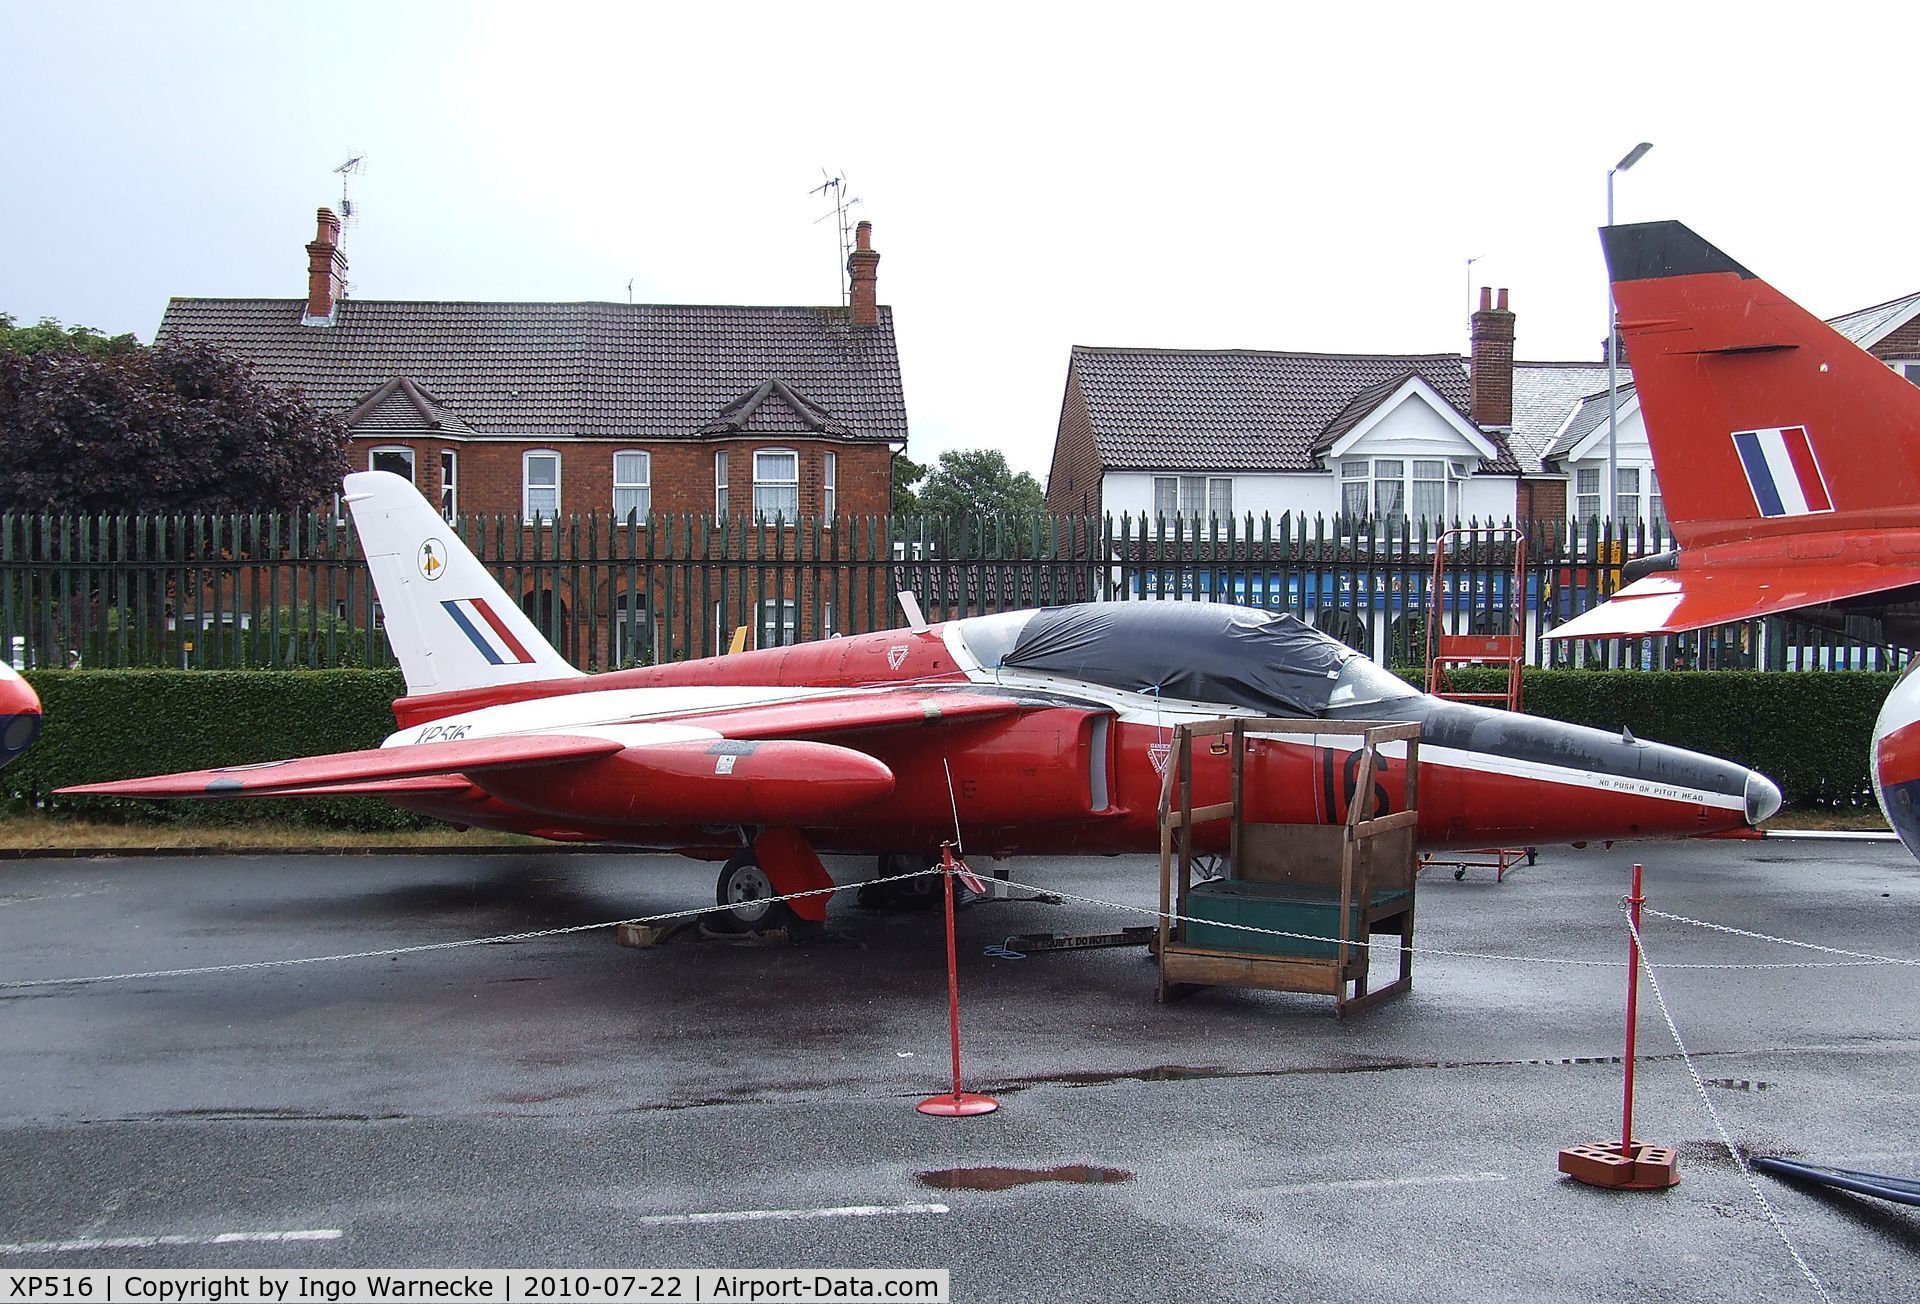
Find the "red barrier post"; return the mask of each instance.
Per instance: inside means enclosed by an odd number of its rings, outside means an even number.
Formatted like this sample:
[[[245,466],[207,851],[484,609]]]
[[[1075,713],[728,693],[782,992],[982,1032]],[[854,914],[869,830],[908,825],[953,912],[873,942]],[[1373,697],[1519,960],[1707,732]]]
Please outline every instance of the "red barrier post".
[[[1636,1054],[1638,974],[1639,966],[1639,930],[1644,899],[1642,892],[1643,865],[1637,863],[1633,865],[1631,893],[1627,902],[1632,925],[1629,935],[1629,963],[1626,1005],[1626,1036],[1625,1040],[1623,1122],[1620,1155],[1627,1159],[1633,1159],[1633,1109]]]
[[[951,1117],[973,1116],[992,1112],[999,1107],[999,1102],[991,1096],[961,1091],[961,1075],[954,883],[955,869],[951,844],[943,844],[942,851],[951,1049],[952,1089],[949,1094],[933,1096],[919,1102],[915,1108],[923,1114]]]
[[[1643,866],[1633,865],[1631,893],[1626,899],[1631,921],[1626,1016],[1622,1137],[1616,1142],[1592,1142],[1562,1149],[1559,1153],[1558,1170],[1584,1184],[1623,1190],[1652,1190],[1674,1186],[1679,1180],[1676,1151],[1671,1147],[1647,1145],[1633,1138],[1633,1108],[1636,1053],[1638,972],[1640,963],[1639,930],[1644,899],[1642,889]]]

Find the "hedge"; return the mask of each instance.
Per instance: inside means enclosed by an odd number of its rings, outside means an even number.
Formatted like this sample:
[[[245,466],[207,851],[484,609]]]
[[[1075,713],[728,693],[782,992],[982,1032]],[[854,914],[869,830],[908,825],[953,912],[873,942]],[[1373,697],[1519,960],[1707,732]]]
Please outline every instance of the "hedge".
[[[1609,730],[1630,729],[1634,736],[1727,758],[1764,773],[1780,786],[1787,805],[1851,805],[1871,801],[1869,753],[1874,722],[1898,675],[1893,672],[1823,672],[1527,670],[1523,678],[1524,709],[1531,714]],[[1496,690],[1504,685],[1503,673],[1480,670],[1455,672],[1455,685],[1464,690]]]
[[[11,801],[103,819],[176,820],[222,823],[287,822],[374,831],[423,826],[430,823],[377,799],[150,802],[112,799],[49,798],[54,788],[75,784],[377,746],[395,727],[390,703],[405,691],[399,671],[343,669],[323,671],[48,670],[24,672],[44,704],[45,726],[37,743],[0,773],[0,784]]]
[[[72,784],[371,747],[395,728],[389,704],[404,691],[398,671],[341,669],[320,671],[39,671],[26,674],[45,706],[47,723],[39,742],[0,774],[0,785],[13,801],[101,817],[133,819],[272,820],[374,830],[415,827],[424,822],[375,799],[166,803],[47,798],[52,789]],[[1722,756],[1762,771],[1778,782],[1789,804],[1852,804],[1869,799],[1868,757],[1873,722],[1896,677],[1890,673],[1836,673],[1531,670],[1525,676],[1526,706],[1532,714],[1613,730],[1628,727],[1636,736]],[[1492,687],[1493,674],[1469,671],[1455,675],[1460,688]]]

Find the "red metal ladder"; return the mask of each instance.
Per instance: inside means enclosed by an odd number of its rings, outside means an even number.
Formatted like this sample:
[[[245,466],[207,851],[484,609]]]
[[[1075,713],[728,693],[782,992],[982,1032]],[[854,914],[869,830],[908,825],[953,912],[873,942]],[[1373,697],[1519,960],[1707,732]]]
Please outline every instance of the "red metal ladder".
[[[1491,527],[1445,530],[1436,538],[1433,575],[1427,598],[1427,693],[1445,700],[1477,703],[1521,711],[1525,654],[1525,535],[1518,527]],[[1449,542],[1466,535],[1470,544],[1511,542],[1512,567],[1506,594],[1507,632],[1447,633],[1444,627],[1447,606],[1471,610],[1471,604],[1448,603],[1443,600],[1454,592],[1448,574],[1454,551]],[[1495,868],[1498,881],[1521,862],[1533,864],[1538,853],[1531,847],[1482,849],[1448,854],[1442,859],[1429,852],[1421,856],[1421,868],[1440,862],[1455,865],[1455,879],[1463,879],[1469,866]],[[1451,687],[1450,671],[1463,666],[1504,668],[1507,682],[1501,691],[1462,691]]]

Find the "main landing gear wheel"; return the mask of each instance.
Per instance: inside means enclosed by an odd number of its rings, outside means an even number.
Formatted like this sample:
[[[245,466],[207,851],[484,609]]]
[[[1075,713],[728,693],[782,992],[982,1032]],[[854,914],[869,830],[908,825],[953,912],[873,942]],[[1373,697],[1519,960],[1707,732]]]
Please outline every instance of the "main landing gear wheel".
[[[862,884],[855,898],[860,907],[873,910],[902,909],[908,910],[933,908],[940,902],[943,889],[940,877],[931,873],[892,882]],[[937,856],[884,854],[878,857],[875,878],[884,878],[930,868],[937,862]]]
[[[719,874],[716,890],[716,904],[730,908],[716,916],[716,923],[723,931],[742,932],[765,932],[780,928],[791,928],[796,918],[788,904],[771,899],[778,895],[765,871],[758,864],[751,849],[741,849],[725,863]]]

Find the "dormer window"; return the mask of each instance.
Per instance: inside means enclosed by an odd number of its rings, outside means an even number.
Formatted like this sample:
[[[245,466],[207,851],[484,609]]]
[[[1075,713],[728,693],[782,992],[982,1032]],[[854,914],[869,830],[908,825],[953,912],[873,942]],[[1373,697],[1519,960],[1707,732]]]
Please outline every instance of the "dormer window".
[[[1348,516],[1372,516],[1396,529],[1410,517],[1440,524],[1447,516],[1446,489],[1448,463],[1443,459],[1373,458],[1351,458],[1340,461],[1339,469],[1342,487],[1342,512]]]

